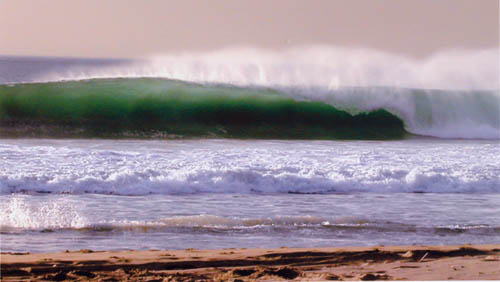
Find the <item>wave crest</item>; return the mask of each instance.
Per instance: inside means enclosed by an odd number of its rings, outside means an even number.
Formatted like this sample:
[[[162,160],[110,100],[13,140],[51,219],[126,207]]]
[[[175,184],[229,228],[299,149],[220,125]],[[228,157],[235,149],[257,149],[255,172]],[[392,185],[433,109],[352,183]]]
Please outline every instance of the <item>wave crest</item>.
[[[22,78],[7,80],[6,83],[27,82],[41,82],[103,78],[127,78],[152,77],[172,79],[201,83],[220,83],[244,86],[279,87],[310,87],[328,89],[335,89],[339,87],[374,87],[379,86],[405,88],[457,90],[488,89],[500,89],[500,72],[498,64],[500,57],[499,49],[467,50],[458,50],[442,51],[423,59],[416,59],[369,49],[353,48],[344,48],[318,45],[291,48],[279,51],[274,51],[252,48],[230,48],[209,52],[188,52],[153,56],[147,59],[111,62],[102,66],[76,64],[57,68],[51,68],[49,72],[41,72],[22,81]]]

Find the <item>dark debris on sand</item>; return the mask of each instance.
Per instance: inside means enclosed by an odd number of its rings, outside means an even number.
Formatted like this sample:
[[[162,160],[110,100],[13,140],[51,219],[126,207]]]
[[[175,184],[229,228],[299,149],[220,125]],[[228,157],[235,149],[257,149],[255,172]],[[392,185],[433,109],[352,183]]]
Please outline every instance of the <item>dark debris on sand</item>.
[[[71,261],[41,260],[36,263],[22,263],[2,264],[1,273],[2,281],[17,281],[21,280],[38,281],[170,281],[174,282],[189,281],[227,281],[296,280],[354,280],[368,281],[397,279],[382,271],[369,271],[369,265],[397,262],[407,263],[420,263],[424,258],[431,261],[442,258],[484,256],[489,255],[496,259],[483,260],[495,262],[497,257],[494,252],[480,250],[468,247],[464,247],[446,251],[429,249],[420,249],[403,252],[397,251],[387,251],[376,249],[357,251],[318,252],[314,251],[276,252],[264,254],[253,257],[233,257],[203,260],[198,257],[195,261],[191,258],[165,261],[160,258],[144,263],[139,263],[127,260],[103,260]],[[350,274],[335,272],[338,267],[356,266],[360,271]],[[401,265],[399,269],[406,269],[405,265]]]

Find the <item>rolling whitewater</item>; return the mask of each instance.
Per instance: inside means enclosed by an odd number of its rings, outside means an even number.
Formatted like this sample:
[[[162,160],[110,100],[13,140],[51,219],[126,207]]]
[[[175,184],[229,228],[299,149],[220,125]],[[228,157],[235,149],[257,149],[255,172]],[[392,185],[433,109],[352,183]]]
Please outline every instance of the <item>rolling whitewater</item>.
[[[458,51],[442,52],[421,60],[369,50],[343,49],[317,46],[284,50],[280,52],[252,49],[229,49],[211,52],[155,56],[141,59],[91,59],[0,56],[0,226],[2,251],[23,252],[47,252],[71,249],[115,250],[132,249],[165,249],[251,247],[307,247],[391,244],[500,244],[500,145],[500,91],[498,50]]]

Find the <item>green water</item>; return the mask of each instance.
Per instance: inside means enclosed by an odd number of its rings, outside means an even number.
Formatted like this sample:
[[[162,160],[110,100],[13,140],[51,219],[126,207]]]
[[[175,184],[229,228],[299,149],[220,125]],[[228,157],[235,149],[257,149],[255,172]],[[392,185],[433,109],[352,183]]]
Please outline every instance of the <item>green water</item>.
[[[252,88],[242,88],[219,85],[207,86],[162,79],[137,78],[135,79],[98,79],[82,81],[0,85],[0,135],[6,137],[89,137],[112,138],[126,137],[149,138],[198,138],[214,137],[218,138],[299,139],[395,139],[404,137],[406,133],[401,119],[383,109],[352,115],[325,103],[313,101],[297,101],[275,90]]]

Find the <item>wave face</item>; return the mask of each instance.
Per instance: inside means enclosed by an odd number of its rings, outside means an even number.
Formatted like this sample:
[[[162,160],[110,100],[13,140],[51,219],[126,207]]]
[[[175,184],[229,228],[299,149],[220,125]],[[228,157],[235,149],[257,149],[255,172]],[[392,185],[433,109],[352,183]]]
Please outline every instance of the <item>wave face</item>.
[[[9,96],[22,96],[27,99],[46,99],[39,107],[24,101],[16,105],[3,105],[2,123],[9,125],[23,118],[27,127],[49,121],[44,127],[61,126],[60,117],[73,124],[86,123],[100,124],[130,131],[138,128],[123,128],[123,124],[111,124],[120,119],[127,125],[143,128],[145,124],[138,121],[158,123],[139,134],[147,137],[168,133],[192,136],[200,136],[284,138],[398,138],[404,135],[397,120],[402,120],[405,130],[414,134],[446,138],[471,138],[500,139],[500,90],[499,49],[442,52],[421,60],[364,49],[346,49],[321,46],[295,48],[276,52],[247,48],[229,49],[203,53],[185,53],[134,60],[16,59],[0,58],[0,93],[0,99],[12,101]],[[176,132],[180,126],[165,125],[172,120],[173,102],[190,111],[174,117],[182,122],[196,120],[194,132]],[[371,116],[356,124],[357,118],[348,118],[349,122],[337,120],[347,117],[345,111],[351,115],[362,114]],[[243,127],[227,129],[220,119],[230,123],[243,121],[247,123]],[[106,130],[84,128],[88,135],[103,134]],[[224,108],[225,114],[214,114],[214,108]],[[77,132],[83,130],[70,125],[70,131]],[[49,108],[58,109],[48,114],[42,113]],[[378,125],[369,130],[373,120]],[[357,133],[346,128],[352,128],[354,122]],[[94,80],[98,79],[127,78],[116,80]],[[60,82],[73,79],[81,82]],[[142,105],[132,105],[142,99]],[[34,82],[42,83],[33,85],[23,84]],[[311,129],[311,124],[317,124],[316,129]],[[7,110],[12,117],[5,118]],[[270,109],[262,107],[270,103]],[[26,131],[40,135],[31,129]],[[7,84],[17,84],[9,88]]]
[[[399,138],[404,135],[403,122],[395,116],[384,110],[377,110],[355,114],[351,114],[320,101],[298,100],[272,89],[240,88],[230,86],[198,85],[169,80],[141,78],[143,79],[120,79],[28,84],[9,86],[0,86],[1,93],[0,102],[1,124],[5,129],[3,134],[19,135],[36,133],[41,135],[56,136],[112,137],[117,136],[150,137],[209,137],[327,139],[364,139]]]

